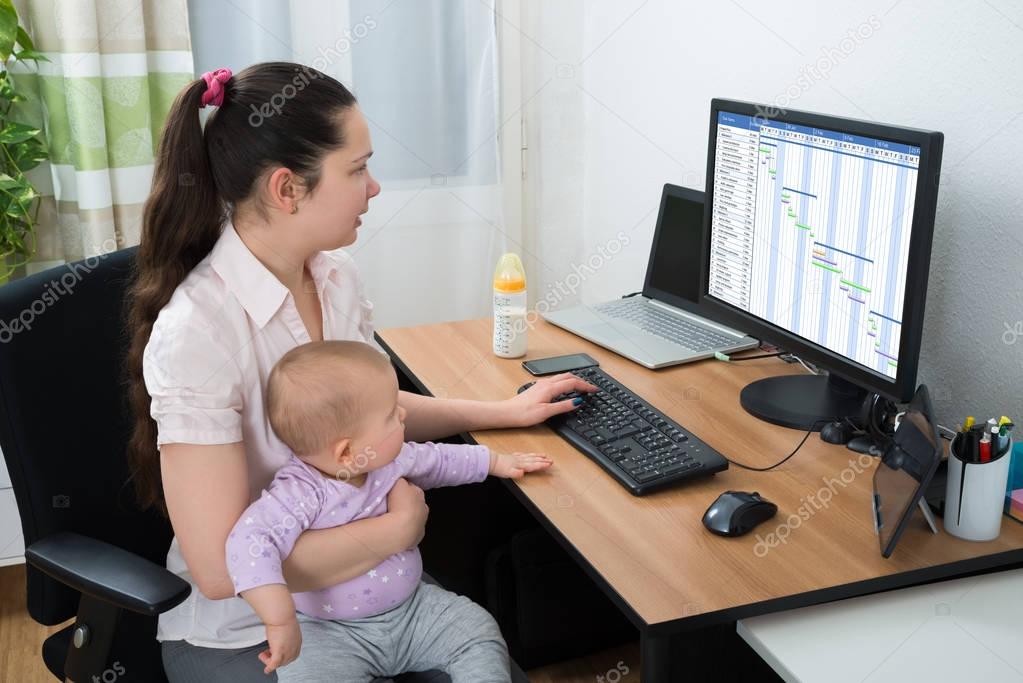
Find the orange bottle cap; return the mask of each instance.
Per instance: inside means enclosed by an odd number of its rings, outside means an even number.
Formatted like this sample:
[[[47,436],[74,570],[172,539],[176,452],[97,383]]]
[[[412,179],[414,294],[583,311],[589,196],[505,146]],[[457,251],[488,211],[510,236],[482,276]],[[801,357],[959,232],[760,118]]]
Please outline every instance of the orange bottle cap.
[[[511,293],[520,292],[526,290],[526,282],[524,268],[518,255],[514,253],[505,253],[499,260],[494,272],[493,285],[495,290]]]

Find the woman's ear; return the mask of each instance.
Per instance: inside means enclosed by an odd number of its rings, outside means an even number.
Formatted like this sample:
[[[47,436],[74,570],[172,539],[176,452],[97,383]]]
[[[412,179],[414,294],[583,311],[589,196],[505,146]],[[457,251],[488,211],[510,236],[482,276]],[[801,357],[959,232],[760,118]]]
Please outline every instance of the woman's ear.
[[[301,178],[285,167],[281,167],[274,170],[267,178],[267,202],[269,206],[285,213],[291,214],[297,212],[299,200],[304,196],[305,186]]]

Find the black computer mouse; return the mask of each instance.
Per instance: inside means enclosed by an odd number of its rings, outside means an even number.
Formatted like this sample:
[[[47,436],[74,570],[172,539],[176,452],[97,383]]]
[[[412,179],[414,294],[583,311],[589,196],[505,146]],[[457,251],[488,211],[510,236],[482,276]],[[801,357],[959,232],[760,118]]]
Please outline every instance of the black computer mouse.
[[[708,530],[718,535],[732,537],[746,534],[759,524],[774,516],[777,512],[777,506],[763,498],[757,492],[725,491],[712,503],[703,516],[703,523]]]

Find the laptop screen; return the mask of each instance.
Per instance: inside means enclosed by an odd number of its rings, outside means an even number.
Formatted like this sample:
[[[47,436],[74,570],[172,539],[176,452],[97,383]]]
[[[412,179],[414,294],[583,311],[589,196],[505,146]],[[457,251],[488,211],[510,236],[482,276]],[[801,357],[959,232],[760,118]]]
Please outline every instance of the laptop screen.
[[[660,300],[693,313],[698,302],[701,285],[703,216],[704,204],[704,192],[666,184],[664,190],[653,242],[643,293],[646,297]]]

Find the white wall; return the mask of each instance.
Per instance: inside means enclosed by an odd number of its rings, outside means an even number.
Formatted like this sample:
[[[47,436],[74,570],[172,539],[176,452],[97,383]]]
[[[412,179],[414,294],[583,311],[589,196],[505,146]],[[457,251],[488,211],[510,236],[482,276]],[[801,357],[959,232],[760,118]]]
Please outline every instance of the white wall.
[[[24,538],[10,477],[6,467],[2,451],[0,451],[0,566],[23,562],[24,546]]]
[[[1023,327],[1023,224],[1023,134],[1023,3],[1002,0],[959,2],[872,0],[856,3],[754,2],[685,3],[666,0],[530,3],[523,20],[533,53],[523,85],[530,138],[529,250],[542,256],[543,265],[534,269],[534,293],[542,294],[624,229],[632,242],[564,299],[596,301],[640,289],[663,182],[702,188],[704,183],[710,98],[720,96],[942,131],[946,136],[920,372],[944,421],[961,420],[967,411],[983,418],[996,414],[1021,415],[1023,335],[1006,334],[1008,328]]]

